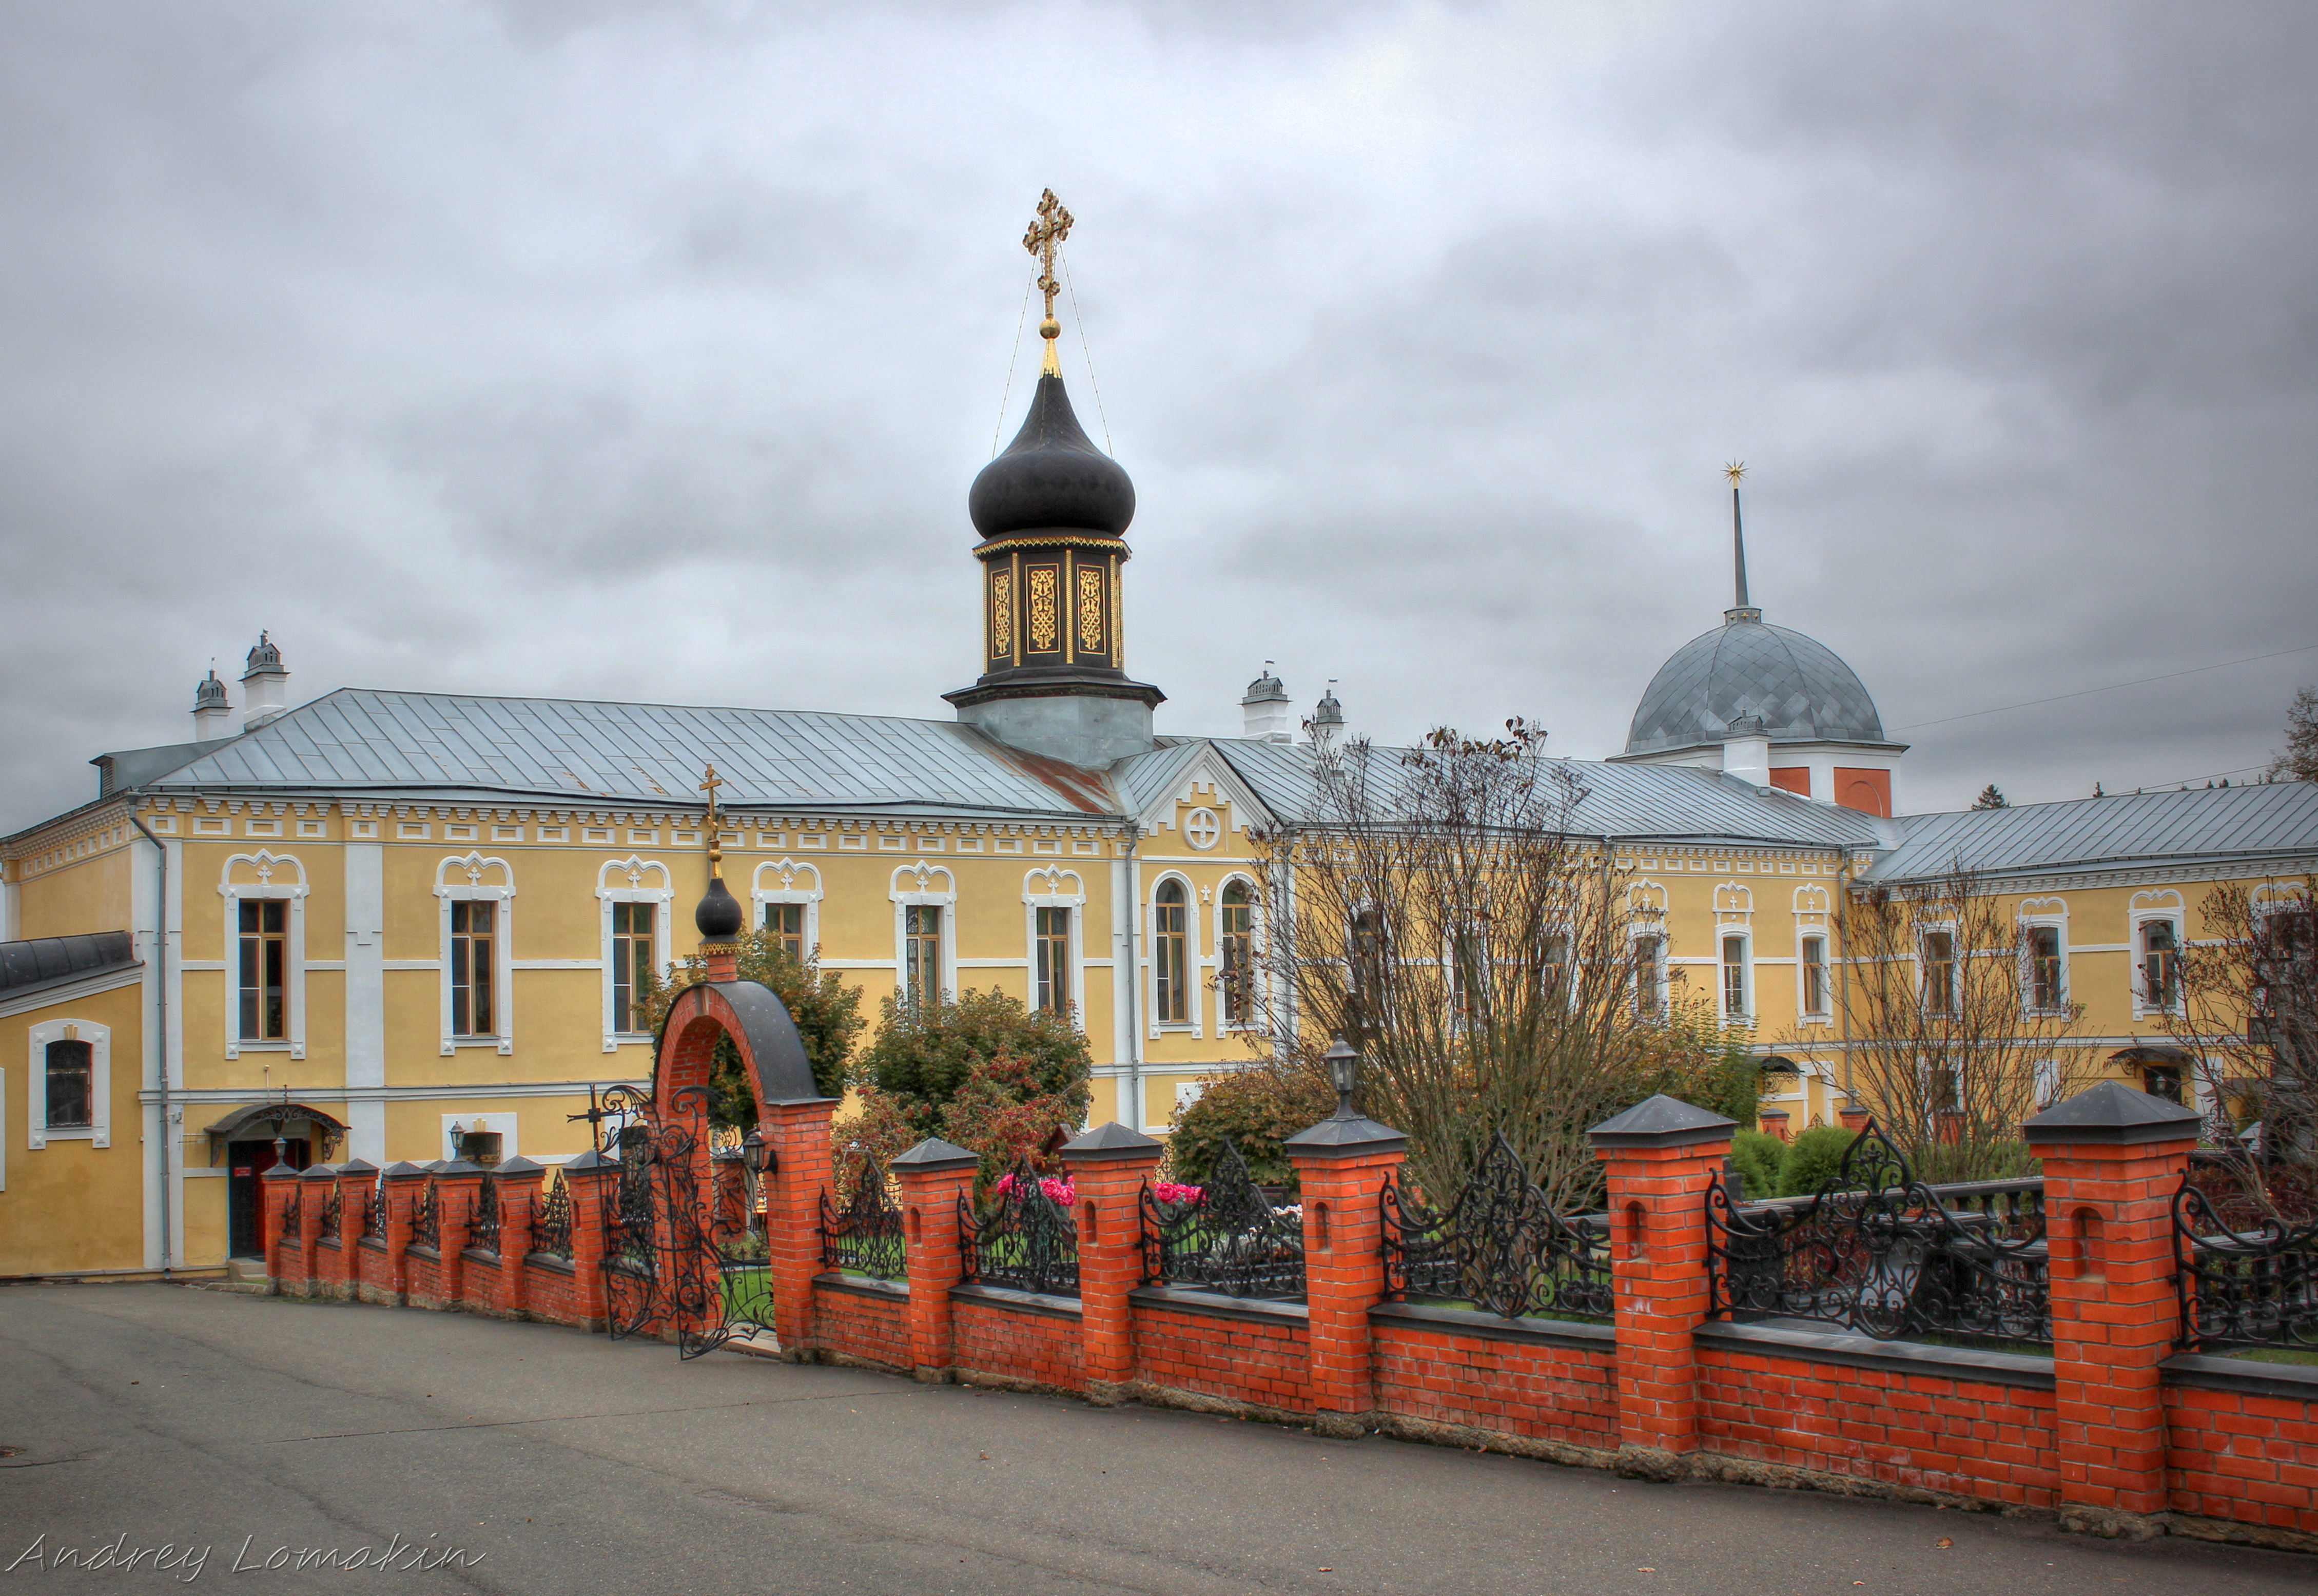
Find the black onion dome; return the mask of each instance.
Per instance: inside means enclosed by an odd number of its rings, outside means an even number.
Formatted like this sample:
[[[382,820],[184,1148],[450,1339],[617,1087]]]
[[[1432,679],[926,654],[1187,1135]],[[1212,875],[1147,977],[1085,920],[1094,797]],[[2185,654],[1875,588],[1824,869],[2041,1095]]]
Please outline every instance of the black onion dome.
[[[1073,529],[1121,537],[1133,516],[1137,502],[1133,484],[1123,468],[1095,447],[1079,426],[1060,376],[1042,374],[1023,426],[1009,447],[979,472],[969,492],[969,513],[978,533],[986,539],[1020,532],[1050,528]]]
[[[707,892],[696,910],[696,926],[704,940],[722,942],[732,940],[739,936],[744,922],[743,910],[721,877],[712,877]]]

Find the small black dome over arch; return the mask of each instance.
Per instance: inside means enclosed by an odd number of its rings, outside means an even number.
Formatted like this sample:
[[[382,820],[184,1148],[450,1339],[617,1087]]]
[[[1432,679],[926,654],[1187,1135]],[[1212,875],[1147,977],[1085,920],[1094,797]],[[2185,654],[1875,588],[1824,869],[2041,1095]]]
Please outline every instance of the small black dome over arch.
[[[1071,529],[1121,537],[1136,513],[1136,491],[1125,470],[1094,446],[1079,424],[1060,376],[1041,376],[1022,428],[1007,449],[980,471],[969,492],[969,514],[983,539],[1038,529]]]
[[[703,938],[716,941],[729,941],[738,937],[744,922],[743,910],[721,877],[712,877],[707,892],[696,910],[696,926]]]

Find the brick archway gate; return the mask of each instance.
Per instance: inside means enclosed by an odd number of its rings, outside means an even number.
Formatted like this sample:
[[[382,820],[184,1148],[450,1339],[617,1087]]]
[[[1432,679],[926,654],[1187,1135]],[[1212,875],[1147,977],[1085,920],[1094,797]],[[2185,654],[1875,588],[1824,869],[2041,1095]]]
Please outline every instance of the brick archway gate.
[[[807,1347],[813,1332],[809,1280],[819,1252],[818,1206],[831,1173],[829,1125],[837,1100],[820,1096],[796,1027],[778,996],[759,982],[717,979],[680,990],[671,1003],[657,1039],[652,1090],[638,1103],[642,1133],[623,1137],[620,1179],[606,1196],[607,1319],[613,1336],[650,1335],[675,1341],[682,1358],[694,1358],[732,1339],[771,1331],[788,1347]],[[711,1075],[717,1043],[727,1036],[736,1045],[755,1103],[767,1169],[762,1177],[768,1256],[763,1267],[728,1264],[716,1225],[718,1194],[710,1137]]]

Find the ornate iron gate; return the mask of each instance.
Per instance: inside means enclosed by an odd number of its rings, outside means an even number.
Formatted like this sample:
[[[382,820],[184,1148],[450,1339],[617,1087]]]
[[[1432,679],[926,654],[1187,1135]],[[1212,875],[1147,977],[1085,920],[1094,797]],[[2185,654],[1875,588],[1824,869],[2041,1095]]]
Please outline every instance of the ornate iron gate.
[[[609,1334],[617,1339],[642,1334],[673,1336],[682,1358],[690,1359],[735,1339],[750,1340],[776,1329],[768,1269],[761,1260],[729,1256],[719,1236],[705,1115],[708,1094],[695,1087],[676,1093],[665,1115],[652,1099],[637,1093],[630,1099],[643,1117],[616,1134],[621,1177],[607,1195],[606,1278]]]

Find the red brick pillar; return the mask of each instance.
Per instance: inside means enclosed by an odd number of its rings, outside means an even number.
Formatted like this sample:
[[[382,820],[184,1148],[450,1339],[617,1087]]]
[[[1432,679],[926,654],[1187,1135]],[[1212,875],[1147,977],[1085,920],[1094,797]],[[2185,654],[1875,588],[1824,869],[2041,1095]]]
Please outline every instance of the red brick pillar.
[[[285,1162],[278,1162],[267,1169],[261,1178],[261,1256],[265,1260],[268,1295],[283,1295],[283,1278],[289,1269],[294,1269],[295,1241],[285,1243],[293,1255],[287,1260],[283,1256],[285,1247],[283,1233],[288,1214],[298,1195],[298,1171]]]
[[[337,1174],[341,1205],[339,1242],[332,1295],[349,1301],[360,1299],[360,1286],[364,1277],[365,1251],[360,1245],[366,1226],[370,1206],[378,1191],[379,1167],[357,1157],[338,1166]]]
[[[1314,1429],[1324,1435],[1350,1439],[1375,1427],[1370,1309],[1383,1299],[1386,1285],[1380,1243],[1379,1191],[1403,1163],[1406,1139],[1402,1134],[1344,1107],[1336,1115],[1287,1139],[1283,1146],[1298,1172],[1304,1220],[1310,1385],[1315,1410]]]
[[[618,1161],[592,1148],[563,1163],[562,1170],[572,1215],[571,1261],[574,1278],[573,1309],[586,1328],[597,1331],[607,1327],[609,1314],[605,1272],[607,1244],[606,1206],[615,1200],[622,1169]]]
[[[1731,1147],[1735,1121],[1660,1094],[1592,1129],[1590,1141],[1606,1167],[1614,1282],[1621,1472],[1640,1477],[1675,1478],[1685,1471],[1681,1457],[1697,1445],[1694,1332],[1709,1308],[1706,1191],[1720,1178]]]
[[[910,1298],[908,1311],[914,1377],[925,1383],[948,1383],[954,1367],[950,1291],[962,1278],[963,1264],[957,1211],[961,1197],[969,1199],[979,1161],[977,1154],[938,1138],[928,1138],[895,1159],[891,1168],[901,1187]]]
[[[1060,1154],[1074,1186],[1074,1215],[1077,1232],[1082,1314],[1082,1367],[1085,1397],[1096,1405],[1115,1405],[1124,1399],[1135,1376],[1136,1357],[1129,1294],[1144,1282],[1140,1196],[1161,1158],[1161,1143],[1114,1122],[1095,1128],[1064,1146]]]
[[[480,1199],[483,1170],[463,1158],[442,1162],[436,1171],[438,1211],[439,1260],[437,1279],[440,1303],[446,1309],[465,1306],[467,1269],[463,1255],[472,1231],[474,1204]]]
[[[831,1121],[838,1099],[814,1098],[759,1106],[759,1129],[774,1157],[774,1168],[763,1179],[769,1270],[776,1316],[776,1332],[783,1357],[792,1361],[807,1361],[817,1349],[813,1279],[822,1269],[820,1203],[832,1179]]]
[[[387,1206],[385,1269],[379,1284],[384,1296],[398,1306],[409,1305],[410,1275],[408,1253],[417,1206],[423,1195],[423,1184],[432,1174],[428,1169],[401,1160],[385,1168],[382,1199]]]
[[[2107,1080],[2026,1121],[2022,1133],[2044,1162],[2062,1520],[2069,1528],[2135,1538],[2162,1531],[2152,1517],[2169,1505],[2160,1365],[2173,1351],[2179,1322],[2170,1206],[2200,1131],[2197,1111]]]
[[[500,1206],[499,1286],[494,1311],[508,1317],[521,1317],[526,1310],[524,1260],[532,1248],[532,1239],[544,1197],[544,1168],[528,1158],[518,1155],[507,1158],[492,1171]]]
[[[300,1188],[301,1210],[301,1235],[296,1245],[298,1285],[294,1295],[310,1297],[319,1294],[318,1281],[322,1254],[319,1245],[322,1214],[336,1187],[336,1172],[327,1164],[316,1164],[301,1172]]]

